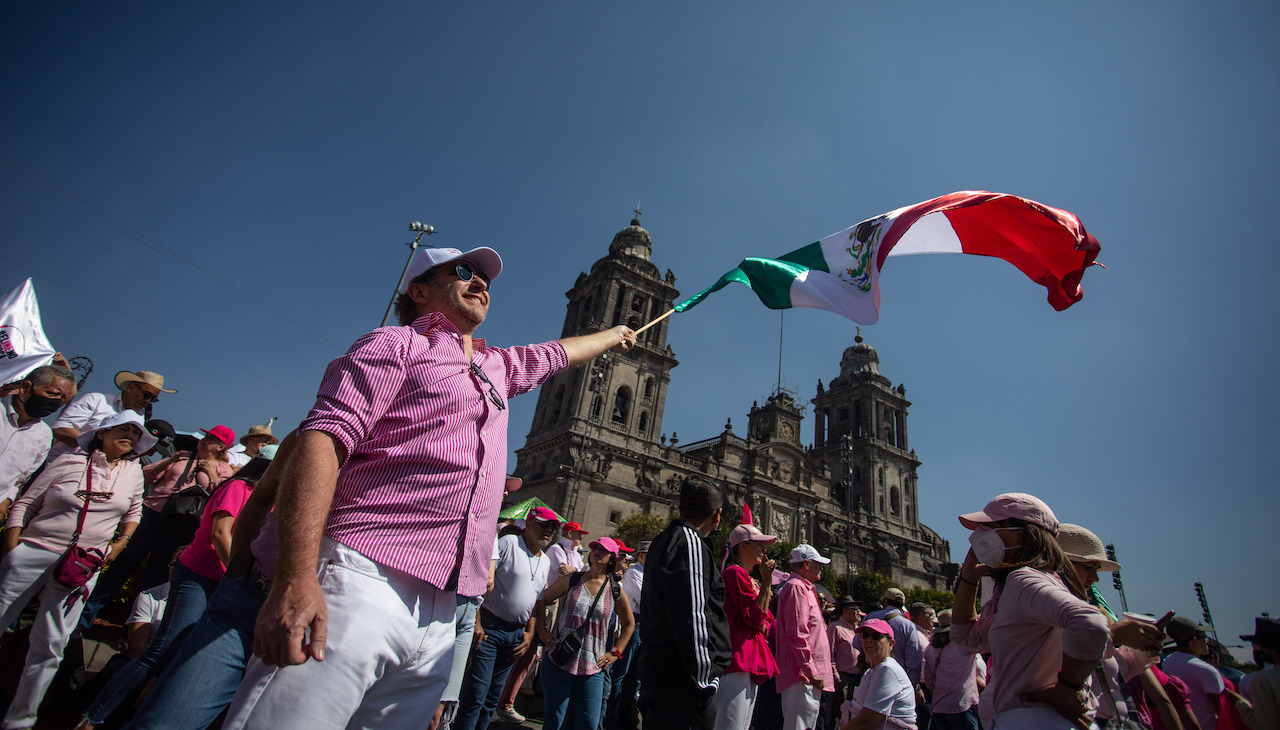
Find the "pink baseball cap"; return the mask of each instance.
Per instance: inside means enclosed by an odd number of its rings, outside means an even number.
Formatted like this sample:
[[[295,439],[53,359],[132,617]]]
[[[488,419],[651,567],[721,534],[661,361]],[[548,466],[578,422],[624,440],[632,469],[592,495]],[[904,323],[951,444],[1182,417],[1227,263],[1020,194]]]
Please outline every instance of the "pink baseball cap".
[[[598,547],[618,557],[621,547],[617,541],[609,537],[601,537],[591,542],[589,547],[594,548]]]
[[[535,507],[528,512],[527,519],[533,519],[542,522],[552,522],[559,524],[560,520],[554,511],[546,507]]]
[[[959,516],[959,520],[964,527],[972,530],[983,524],[1011,519],[1016,519],[1042,527],[1057,536],[1059,529],[1059,522],[1050,507],[1043,501],[1032,495],[1024,493],[1005,493],[993,499],[980,511]]]
[[[730,548],[747,541],[761,542],[767,544],[774,544],[778,539],[778,537],[765,534],[753,525],[749,524],[740,524],[731,531],[728,543]]]
[[[867,628],[886,636],[893,637],[893,631],[889,624],[882,619],[875,618],[863,621],[857,628],[859,630]]]

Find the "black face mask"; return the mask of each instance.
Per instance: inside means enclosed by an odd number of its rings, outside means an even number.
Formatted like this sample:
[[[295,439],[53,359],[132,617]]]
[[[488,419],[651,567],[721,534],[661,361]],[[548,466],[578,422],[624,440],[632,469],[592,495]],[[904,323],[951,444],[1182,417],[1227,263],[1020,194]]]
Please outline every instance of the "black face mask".
[[[55,412],[62,407],[62,402],[60,398],[51,398],[33,394],[22,403],[24,410],[28,416],[37,419],[41,419]]]

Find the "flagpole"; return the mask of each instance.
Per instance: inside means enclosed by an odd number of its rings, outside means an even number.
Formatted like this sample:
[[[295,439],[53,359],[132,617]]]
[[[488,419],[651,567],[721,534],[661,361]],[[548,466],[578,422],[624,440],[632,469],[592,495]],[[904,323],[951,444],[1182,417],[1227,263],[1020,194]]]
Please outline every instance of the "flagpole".
[[[674,308],[657,317],[634,332],[637,336],[677,311]]]

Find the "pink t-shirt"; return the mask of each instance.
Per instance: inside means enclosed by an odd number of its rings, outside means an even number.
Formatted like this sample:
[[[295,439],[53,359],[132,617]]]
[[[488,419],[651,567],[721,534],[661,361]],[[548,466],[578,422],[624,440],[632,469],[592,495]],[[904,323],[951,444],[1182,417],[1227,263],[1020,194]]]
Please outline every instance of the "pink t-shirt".
[[[96,496],[91,499],[78,545],[85,548],[105,549],[120,523],[139,523],[144,485],[141,469],[135,460],[121,461],[112,471],[101,452],[95,451],[90,456],[79,450],[55,458],[13,506],[6,523],[7,528],[22,527],[21,541],[27,544],[54,552],[64,552],[76,528],[80,511],[85,502],[88,466],[93,465],[92,491]]]
[[[960,714],[979,703],[978,679],[986,677],[986,666],[982,658],[975,653],[951,641],[941,650],[931,645],[926,649],[921,683],[932,690],[932,712],[942,714]]]
[[[725,588],[725,612],[728,623],[733,654],[731,662],[725,673],[746,672],[751,674],[758,684],[778,673],[778,667],[768,643],[767,630],[775,619],[767,609],[762,610],[757,602],[759,591],[759,584],[740,565],[730,565],[722,572]]]
[[[1110,632],[1106,619],[1096,608],[1073,595],[1056,575],[1023,566],[1009,573],[1002,591],[985,606],[977,624],[952,623],[952,642],[976,652],[990,651],[996,667],[979,707],[979,713],[985,726],[1001,711],[1023,707],[1049,707],[1045,704],[1022,700],[1023,694],[1054,685],[1061,667],[1063,654],[1082,660],[1100,660],[1105,653]]]
[[[831,647],[834,666],[841,672],[845,674],[858,674],[857,663],[860,652],[853,644],[853,640],[856,635],[856,627],[849,624],[842,618],[840,618],[828,625],[827,632]]]
[[[237,517],[251,494],[252,486],[240,479],[233,479],[225,483],[213,493],[202,514],[199,525],[190,545],[181,553],[179,559],[183,565],[199,575],[219,581],[225,572],[225,568],[213,547],[212,536],[214,518],[221,513],[230,515],[233,519]]]

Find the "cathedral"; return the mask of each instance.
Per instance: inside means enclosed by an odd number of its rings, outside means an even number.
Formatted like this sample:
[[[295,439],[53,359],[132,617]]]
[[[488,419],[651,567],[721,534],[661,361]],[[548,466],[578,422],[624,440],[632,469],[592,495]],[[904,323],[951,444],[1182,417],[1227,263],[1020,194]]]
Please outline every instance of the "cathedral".
[[[758,527],[789,542],[809,542],[831,558],[837,574],[870,570],[889,576],[900,588],[947,588],[953,570],[948,542],[918,520],[917,469],[920,463],[908,443],[906,390],[879,373],[879,355],[859,334],[840,360],[839,373],[824,386],[819,381],[813,400],[813,446],[800,443],[804,414],[793,393],[781,388],[762,404],[751,404],[744,435],[735,434],[730,420],[720,435],[686,444],[662,434],[664,404],[672,370],[679,363],[667,341],[668,319],[641,333],[636,347],[628,352],[609,351],[586,366],[558,373],[542,385],[527,441],[517,452],[516,475],[526,486],[508,502],[538,496],[567,519],[577,521],[594,534],[609,534],[620,521],[638,512],[674,516],[680,481],[687,475],[703,475],[726,489],[726,515],[735,519],[743,503],[750,503]],[[606,254],[570,288],[562,338],[624,324],[636,329],[670,309],[678,296],[672,271],[661,272],[652,262],[650,234],[635,219],[615,236]]]

